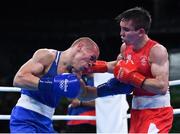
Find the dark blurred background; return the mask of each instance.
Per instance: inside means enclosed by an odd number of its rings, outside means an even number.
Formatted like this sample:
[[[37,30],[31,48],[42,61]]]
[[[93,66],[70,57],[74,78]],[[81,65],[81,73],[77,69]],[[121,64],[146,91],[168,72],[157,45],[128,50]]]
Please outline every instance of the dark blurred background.
[[[0,59],[1,63],[0,70],[0,82],[1,86],[12,86],[13,77],[21,65],[27,61],[38,48],[51,48],[60,50],[64,50],[68,48],[74,40],[81,36],[89,36],[97,42],[100,48],[101,52],[99,59],[101,59],[109,61],[115,59],[119,51],[121,40],[119,34],[120,30],[119,25],[113,20],[118,14],[127,9],[136,6],[140,6],[146,8],[151,13],[153,21],[152,22],[152,27],[149,34],[150,37],[158,41],[166,47],[169,53],[170,61],[170,80],[180,79],[180,62],[179,58],[180,54],[180,9],[180,0],[123,0],[114,2],[112,1],[73,1],[69,0],[63,1],[50,1],[46,0],[42,1],[28,0],[22,1],[4,1],[0,2]],[[19,97],[19,93],[6,93],[0,92],[0,114],[10,114],[12,108],[16,103],[16,102]],[[180,107],[180,99],[179,95],[180,90],[178,86],[172,88],[172,104],[174,108]],[[66,114],[66,110],[67,104],[65,99],[56,110],[56,114]],[[175,118],[172,131],[170,132],[180,132],[180,128],[178,128],[180,116],[175,114]],[[9,121],[0,121],[0,132],[9,132],[8,125]],[[64,127],[65,121],[55,121],[54,124],[55,128],[59,133]]]

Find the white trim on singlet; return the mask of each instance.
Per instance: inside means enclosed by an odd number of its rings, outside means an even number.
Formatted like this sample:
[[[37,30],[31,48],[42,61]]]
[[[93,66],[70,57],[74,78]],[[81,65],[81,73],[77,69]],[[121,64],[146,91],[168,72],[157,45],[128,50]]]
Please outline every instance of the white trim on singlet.
[[[142,109],[155,108],[159,108],[172,106],[170,104],[170,95],[168,91],[165,95],[161,95],[149,96],[133,96],[132,103],[132,109]]]
[[[57,55],[55,61],[56,64],[58,64],[60,52],[58,50]]]
[[[39,101],[35,100],[32,98],[24,94],[21,94],[21,96],[18,101],[16,105],[17,106],[19,106],[29,110],[31,110],[47,117],[50,119],[52,119],[53,114],[54,116],[55,108],[50,107],[41,103],[42,102],[37,102]]]

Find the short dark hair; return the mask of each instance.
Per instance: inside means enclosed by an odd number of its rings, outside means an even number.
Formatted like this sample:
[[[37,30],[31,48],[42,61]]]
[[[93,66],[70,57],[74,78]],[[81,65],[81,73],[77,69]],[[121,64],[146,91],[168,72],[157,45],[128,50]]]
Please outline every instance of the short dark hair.
[[[135,30],[137,30],[141,28],[143,28],[147,34],[151,26],[151,16],[149,12],[141,7],[135,7],[130,9],[129,9],[125,11],[118,15],[115,19],[119,24],[121,20],[122,22],[122,18],[124,20],[132,20],[134,24]]]

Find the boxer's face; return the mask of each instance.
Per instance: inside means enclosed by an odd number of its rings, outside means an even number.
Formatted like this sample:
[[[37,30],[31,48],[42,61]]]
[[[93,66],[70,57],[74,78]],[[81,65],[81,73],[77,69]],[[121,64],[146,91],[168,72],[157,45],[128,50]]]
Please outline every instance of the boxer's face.
[[[76,60],[73,65],[74,68],[80,71],[86,70],[87,68],[91,67],[93,63],[95,63],[99,55],[100,54],[96,52],[98,51],[84,49],[80,49],[82,50],[77,54],[76,59]]]
[[[122,41],[123,42],[127,44],[134,44],[139,38],[139,28],[137,31],[134,27],[133,22],[132,20],[123,20],[120,22],[120,26],[121,30],[120,34]]]

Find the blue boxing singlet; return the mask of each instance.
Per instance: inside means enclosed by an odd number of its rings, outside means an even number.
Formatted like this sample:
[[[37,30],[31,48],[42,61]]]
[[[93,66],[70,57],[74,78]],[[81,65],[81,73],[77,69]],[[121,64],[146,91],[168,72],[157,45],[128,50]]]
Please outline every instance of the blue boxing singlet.
[[[52,89],[46,90],[38,90],[34,91],[26,89],[23,88],[21,91],[21,93],[27,95],[36,100],[46,105],[51,107],[55,107],[57,106],[60,99],[60,95],[57,95],[59,94],[55,91],[50,90]],[[57,53],[56,57],[51,66],[49,70],[43,77],[53,77],[57,75],[57,67],[59,60],[60,56],[60,52],[58,50]]]
[[[11,114],[10,123],[10,129],[11,133],[38,133],[54,133],[55,131],[53,128],[52,120],[52,116],[54,115],[55,108],[58,104],[61,98],[61,95],[57,93],[57,91],[51,89],[47,90],[38,90],[34,91],[23,88],[21,91],[21,96],[18,101],[16,105],[13,109]],[[57,51],[56,57],[51,66],[49,70],[43,77],[53,77],[57,75],[57,68],[61,52]]]

